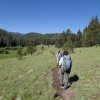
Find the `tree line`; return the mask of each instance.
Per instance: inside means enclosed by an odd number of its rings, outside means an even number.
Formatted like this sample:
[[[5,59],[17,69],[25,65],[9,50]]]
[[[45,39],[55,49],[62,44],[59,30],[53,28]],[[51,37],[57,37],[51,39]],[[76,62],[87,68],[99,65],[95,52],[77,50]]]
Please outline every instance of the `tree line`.
[[[83,32],[79,29],[77,32],[78,33],[72,33],[70,29],[66,29],[68,30],[61,32],[63,33],[53,33],[43,34],[31,32],[31,33],[24,34],[12,32],[9,32],[3,29],[0,29],[0,47],[11,47],[22,46],[22,47],[26,46],[31,42],[32,45],[39,45],[41,44],[50,46],[48,45],[55,45],[55,46],[60,48],[61,47],[71,46],[72,47],[88,47],[96,45],[100,45],[100,22],[97,16],[95,17],[93,17],[89,23],[84,29]]]

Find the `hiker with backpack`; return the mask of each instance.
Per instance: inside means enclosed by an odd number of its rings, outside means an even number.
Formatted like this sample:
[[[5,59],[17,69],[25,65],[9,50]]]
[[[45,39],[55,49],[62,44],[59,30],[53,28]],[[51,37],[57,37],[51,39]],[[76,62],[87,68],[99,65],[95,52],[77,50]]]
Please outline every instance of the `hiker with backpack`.
[[[56,55],[57,61],[57,67],[59,65],[60,57],[61,59],[61,54],[60,50],[59,50]]]
[[[68,87],[69,73],[70,74],[72,63],[71,57],[69,56],[67,51],[64,51],[63,54],[63,58],[62,56],[59,62],[60,72],[60,85],[65,87],[63,88],[65,89],[69,88]]]

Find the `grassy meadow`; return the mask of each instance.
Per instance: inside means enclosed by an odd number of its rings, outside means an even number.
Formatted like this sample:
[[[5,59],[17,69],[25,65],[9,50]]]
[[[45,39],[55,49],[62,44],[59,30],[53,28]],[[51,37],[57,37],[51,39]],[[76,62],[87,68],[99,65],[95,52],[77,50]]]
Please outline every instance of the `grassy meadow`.
[[[78,81],[73,83],[72,85],[73,93],[74,91],[74,96],[75,100],[100,100],[100,94],[99,96],[100,92],[100,47],[90,47],[88,48],[79,48],[75,49],[75,53],[71,54],[72,59],[73,61],[73,65],[71,75],[72,77],[75,73],[79,78],[79,80]]]
[[[15,58],[8,59],[2,60],[0,60],[0,96],[2,99],[3,100],[12,100],[12,98],[21,98],[21,100],[53,100],[53,96],[52,81],[52,69],[55,65],[56,64],[55,60],[55,56],[52,54],[52,50],[56,51],[56,48],[52,47],[45,47],[43,54],[41,54],[41,50],[37,50],[37,54],[32,55],[34,56],[29,55],[24,57],[23,58],[22,60],[18,60]]]
[[[0,60],[12,58],[15,58],[16,56],[16,54],[17,50],[8,50],[9,54],[0,54]]]
[[[22,58],[24,59],[20,60],[15,59],[17,58],[12,58],[8,59],[0,60],[0,98],[2,98],[2,100],[12,100],[12,98],[16,98],[20,100],[53,100],[53,94],[54,92],[52,88],[52,69],[56,66],[56,62],[55,55],[58,49],[53,46],[47,47],[46,45],[45,48],[42,54],[41,53],[41,47],[38,47],[38,49],[36,53],[33,56],[29,55]],[[71,74],[70,76],[76,75],[80,78],[79,79],[77,82],[73,82],[71,86],[74,94],[74,100],[100,100],[100,95],[99,97],[100,89],[100,47],[91,47],[89,48],[79,48],[75,49],[75,53],[70,54],[70,55],[72,58],[73,64]]]

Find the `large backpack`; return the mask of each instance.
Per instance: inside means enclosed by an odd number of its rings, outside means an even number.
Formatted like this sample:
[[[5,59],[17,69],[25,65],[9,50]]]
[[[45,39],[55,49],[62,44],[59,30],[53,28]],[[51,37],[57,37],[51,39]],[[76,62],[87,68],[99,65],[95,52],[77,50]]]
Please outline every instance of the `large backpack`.
[[[65,71],[70,69],[71,65],[71,60],[69,56],[65,57],[63,55],[63,59],[62,66]]]

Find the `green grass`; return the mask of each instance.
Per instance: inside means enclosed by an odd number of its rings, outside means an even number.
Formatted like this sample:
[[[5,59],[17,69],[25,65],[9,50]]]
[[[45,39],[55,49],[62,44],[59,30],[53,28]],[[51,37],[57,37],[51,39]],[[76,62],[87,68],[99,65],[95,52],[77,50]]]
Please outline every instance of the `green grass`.
[[[22,100],[53,100],[53,96],[52,81],[52,69],[55,65],[55,55],[54,57],[51,53],[51,50],[57,51],[56,50],[55,48],[51,46],[51,48],[45,47],[43,54],[38,54],[40,55],[35,54],[32,56],[29,55],[25,57],[21,60],[17,60],[16,58],[10,59],[1,60],[0,63],[0,94],[3,100],[11,100],[12,97],[21,97]]]
[[[53,69],[56,65],[56,62],[55,55],[52,54],[56,54],[57,50],[54,46],[46,47],[45,45],[45,49],[41,55],[41,46],[39,46],[37,52],[32,56],[29,55],[25,57],[24,56],[22,60],[18,60],[15,58],[0,60],[0,97],[2,97],[2,100],[11,100],[12,97],[21,97],[21,100],[53,100],[53,94],[54,92],[52,88],[52,67]],[[96,47],[92,47],[90,48],[79,48],[75,49],[75,53],[72,53],[71,55],[73,63],[71,74],[70,76],[72,76],[75,74],[77,74],[79,78],[80,79],[76,82],[73,82],[72,86],[71,87],[74,93],[74,100],[100,100],[100,95],[99,97],[100,89],[100,47],[94,48]]]
[[[75,53],[73,54],[71,54],[72,60],[73,60],[73,64],[71,76],[74,76],[72,75],[77,74],[79,78],[79,80],[78,81],[73,83],[72,86],[72,90],[73,88],[75,100],[100,100],[100,94],[99,96],[100,90],[100,47],[96,48],[95,47],[91,47],[89,48],[81,48],[75,49]]]
[[[8,50],[9,54],[0,54],[0,60],[12,58],[15,58],[16,56],[16,52],[18,51],[14,50]]]

